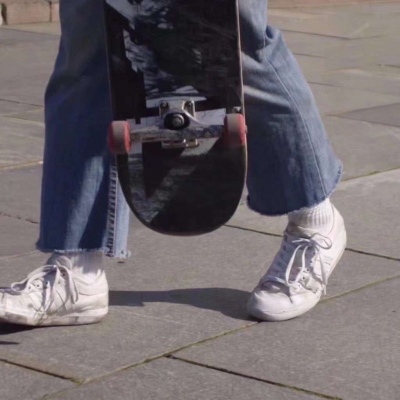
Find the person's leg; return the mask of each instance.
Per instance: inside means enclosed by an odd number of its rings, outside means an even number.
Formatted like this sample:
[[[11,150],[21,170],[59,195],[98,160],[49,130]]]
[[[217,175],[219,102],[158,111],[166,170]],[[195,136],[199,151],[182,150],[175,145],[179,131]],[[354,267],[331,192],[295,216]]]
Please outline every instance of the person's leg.
[[[267,272],[251,295],[247,308],[252,315],[265,320],[281,320],[295,317],[311,309],[318,301],[326,286],[327,280],[340,258],[346,244],[346,235],[342,218],[329,201],[329,197],[340,179],[342,166],[336,157],[327,136],[312,94],[293,56],[286,45],[280,31],[268,25],[266,0],[239,0],[242,43],[246,119],[248,127],[248,146],[249,164],[247,185],[249,193],[248,202],[251,209],[263,215],[289,215],[289,222],[281,248]]]
[[[99,250],[110,256],[122,257],[126,256],[126,242],[129,213],[118,187],[115,169],[112,165],[112,156],[107,147],[107,131],[112,117],[108,81],[104,30],[102,16],[102,2],[86,0],[69,1],[60,0],[60,13],[62,33],[59,51],[55,67],[46,91],[45,101],[46,133],[42,190],[40,237],[38,243],[38,248],[43,251],[56,251],[61,252]]]
[[[81,0],[60,0],[60,15],[62,35],[55,67],[46,91],[45,102],[46,130],[42,189],[40,236],[37,245],[38,249],[52,254],[46,266],[33,271],[25,280],[12,285],[10,289],[0,293],[0,319],[12,322],[33,325],[74,324],[97,322],[107,313],[108,301],[108,286],[102,266],[103,254],[113,257],[126,257],[129,211],[119,187],[113,159],[107,147],[107,129],[112,117],[108,83],[105,42],[101,1]]]

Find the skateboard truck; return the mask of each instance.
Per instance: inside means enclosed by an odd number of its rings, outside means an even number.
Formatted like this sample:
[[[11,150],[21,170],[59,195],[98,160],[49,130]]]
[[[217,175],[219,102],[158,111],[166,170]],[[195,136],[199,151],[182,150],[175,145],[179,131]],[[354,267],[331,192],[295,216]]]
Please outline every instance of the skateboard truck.
[[[198,121],[195,115],[195,106],[194,101],[184,101],[181,99],[168,102],[164,100],[159,104],[159,116],[148,125],[145,124],[132,127],[130,121],[113,121],[110,126],[108,137],[109,147],[113,154],[130,154],[131,144],[137,142],[141,143],[160,142],[163,149],[180,149],[195,148],[200,145],[199,139],[217,139],[222,138],[225,143],[229,143],[230,146],[243,145],[242,136],[246,134],[246,128],[243,115],[235,112],[230,114],[225,114],[223,121],[209,124],[202,121]]]
[[[192,121],[195,122],[194,107],[194,101],[170,101],[172,102],[162,101],[159,106],[160,114],[163,120],[163,125],[166,129],[176,131],[184,129],[190,126]],[[198,147],[199,143],[197,139],[190,139],[182,138],[182,139],[162,141],[162,149],[169,149],[192,148]]]

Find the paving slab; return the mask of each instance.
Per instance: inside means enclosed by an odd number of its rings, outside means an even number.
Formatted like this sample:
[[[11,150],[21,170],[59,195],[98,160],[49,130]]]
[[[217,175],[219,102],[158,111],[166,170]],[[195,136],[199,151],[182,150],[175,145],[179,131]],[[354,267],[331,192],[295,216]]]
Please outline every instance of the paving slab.
[[[0,167],[11,167],[33,163],[36,163],[42,160],[44,141],[43,143],[44,127],[41,125],[0,117]]]
[[[400,63],[400,54],[396,51],[393,50],[397,48],[398,42],[398,38],[399,32],[394,32],[396,33],[376,37],[358,41],[358,40],[345,41],[344,46],[338,46],[330,49],[328,57],[333,60],[336,59],[348,59],[346,58],[354,59],[356,58],[363,61],[363,67],[376,65],[378,66],[385,65],[398,67]]]
[[[380,124],[400,127],[400,101],[399,103],[383,106],[369,108],[365,109],[357,110],[351,112],[340,114],[340,117],[354,119],[358,120],[367,121]]]
[[[8,190],[0,190],[0,212],[4,214],[25,220],[38,223],[40,216],[40,196],[41,188],[42,166],[38,163],[36,166],[6,170],[0,170],[0,187]]]
[[[48,24],[24,24],[19,26],[18,25],[10,26],[0,26],[0,46],[5,46],[9,47],[17,45],[22,45],[27,44],[38,43],[49,44],[46,42],[52,42],[59,39],[52,37],[55,35],[50,35],[46,32],[43,32]],[[49,24],[55,28],[58,24]],[[30,29],[35,26],[34,30]]]
[[[361,2],[357,2],[357,4],[348,4],[344,6],[330,6],[303,8],[300,7],[298,11],[302,12],[320,14],[326,14],[324,15],[334,14],[336,15],[345,13],[346,14],[355,14],[359,15],[366,14],[371,14],[375,16],[399,14],[400,12],[400,5],[397,0],[393,1],[382,0],[384,1],[371,1],[370,4],[362,4]]]
[[[284,9],[288,8],[293,9],[308,9],[321,8],[322,10],[326,7],[334,8],[347,7],[351,4],[357,5],[370,4],[378,4],[395,3],[399,0],[334,0],[329,0],[323,3],[319,0],[271,0],[270,4],[270,8],[277,8]]]
[[[398,214],[398,202],[393,199],[400,199],[400,169],[349,180],[341,183],[337,188],[332,197],[332,201],[344,217],[348,236],[348,242],[347,247],[354,250],[382,256],[400,259],[400,249],[394,238],[400,237],[400,227],[397,222]],[[234,218],[228,223],[235,227],[277,235],[281,235],[287,223],[286,217],[277,217],[271,218],[260,216],[249,210],[245,203],[239,206]]]
[[[4,29],[10,29],[20,31],[39,33],[60,36],[61,34],[61,27],[59,22],[50,22],[46,23],[32,23],[18,24],[14,24],[9,27],[5,26]]]
[[[394,238],[400,238],[400,225],[398,224],[399,206],[397,199],[400,199],[400,169],[382,173],[343,182],[338,188],[333,198],[334,202],[342,213],[345,219],[349,238],[348,247],[368,253],[400,259],[400,249],[397,242]]]
[[[373,67],[385,65],[398,67],[400,64],[400,52],[394,51],[398,46],[399,25],[397,16],[390,17],[382,16],[376,23],[386,30],[385,34],[379,35],[364,39],[347,39],[323,36],[298,32],[291,32],[283,30],[284,37],[288,44],[290,49],[294,52],[296,56],[303,55],[316,56],[323,57],[329,60],[326,64],[328,70],[334,70],[340,68],[360,68]],[[309,22],[305,19],[302,23],[305,25]],[[317,82],[314,78],[310,82]],[[348,17],[347,13],[344,18]]]
[[[173,271],[163,272],[160,267],[150,259],[149,268],[146,262],[137,261],[134,266],[130,264],[108,269],[111,290],[110,297],[110,304],[125,310],[136,315],[150,316],[171,319],[184,323],[187,318],[191,318],[186,311],[193,312],[192,307],[214,311],[238,319],[248,319],[245,308],[246,303],[250,292],[267,269],[279,247],[274,245],[271,251],[261,247],[255,250],[263,260],[257,264],[243,262],[235,264],[230,263],[229,276],[223,274],[212,264],[207,268],[188,272],[184,271],[184,265],[176,266]],[[332,298],[364,287],[379,281],[400,275],[400,265],[397,261],[374,257],[347,251],[330,279],[326,298]],[[3,262],[5,268],[15,264],[17,260],[11,260],[7,264]],[[166,256],[164,271],[168,267],[170,256]],[[264,246],[272,241],[264,239]],[[275,239],[274,243],[279,244],[280,239]],[[360,270],[360,274],[353,273]],[[247,232],[247,235],[255,235]],[[12,273],[8,272],[5,276]]]
[[[14,115],[18,116],[20,114],[16,113],[11,115],[1,116],[0,119],[0,136],[6,138],[13,136],[26,138],[27,140],[34,139],[41,143],[43,148],[44,140],[43,142],[45,129],[43,122],[35,121],[34,118],[28,119],[28,117],[22,118],[14,117]],[[42,109],[37,108],[32,112],[37,112],[41,113]],[[21,113],[21,117],[25,115],[25,113]],[[26,114],[31,115],[28,111]]]
[[[38,400],[53,393],[77,386],[70,381],[65,380],[30,370],[2,362],[0,362],[0,375],[3,383],[0,386],[0,398],[3,400]],[[0,339],[0,346],[7,345],[7,342],[2,342]],[[8,345],[13,346],[12,342]]]
[[[351,40],[335,38],[330,38],[316,35],[284,31],[283,35],[289,47],[294,53],[296,57],[303,55],[318,57],[323,57],[330,61],[326,62],[327,70],[334,70],[340,68],[365,68],[369,67],[373,68],[385,65],[398,67],[400,60],[400,54],[392,49],[397,48],[398,42],[398,33],[379,36],[371,38],[359,40]],[[315,80],[310,81],[315,83]]]
[[[344,165],[343,180],[348,180],[353,178],[390,170],[400,168],[400,129],[396,127],[386,126],[362,121],[358,121],[334,117],[324,117],[324,123],[337,156],[341,159]]]
[[[398,103],[400,100],[400,96],[396,96],[378,93],[371,94],[371,92],[360,90],[351,89],[331,86],[311,83],[310,86],[314,95],[321,114],[336,114],[348,112],[360,109]]]
[[[263,323],[203,344],[197,345],[174,355],[179,358],[290,386],[344,399],[374,399],[397,400],[400,395],[400,359],[399,355],[400,339],[398,332],[400,328],[400,303],[393,300],[398,299],[400,277],[334,300],[320,303],[315,310],[300,318],[282,323]]]
[[[164,241],[154,242],[153,235],[147,237],[147,248],[135,249],[132,260],[121,265],[115,261],[114,270],[108,270],[111,290],[111,313],[103,323],[94,327],[56,328],[2,334],[3,340],[18,342],[18,348],[0,348],[0,358],[16,362],[43,371],[51,371],[59,375],[80,379],[102,375],[178,348],[254,323],[248,320],[245,310],[245,303],[249,292],[241,289],[237,283],[241,277],[234,275],[237,269],[243,270],[244,255],[239,261],[232,254],[224,259],[225,275],[221,264],[223,253],[251,243],[250,237],[240,232],[232,233],[230,228],[215,234],[187,242]],[[36,254],[33,260],[28,256],[1,260],[3,285],[21,279],[28,269],[27,265],[38,267],[41,261]],[[260,263],[264,261],[264,255],[260,253],[247,257],[246,268],[257,267],[252,286],[256,280]],[[137,236],[146,236],[145,228],[137,230]],[[260,237],[259,247],[266,248],[265,239]],[[214,282],[210,277],[211,271],[217,269],[214,273]],[[215,276],[225,277],[216,282]],[[220,248],[225,242],[227,249]],[[153,249],[157,242],[157,252]],[[229,260],[237,261],[230,265]]]
[[[394,22],[393,16],[389,19],[391,23],[382,24],[381,20],[373,15],[364,15],[343,13],[339,15],[332,14],[324,15],[308,14],[307,18],[300,18],[296,15],[286,14],[283,11],[280,15],[272,13],[269,18],[269,22],[272,26],[276,26],[285,31],[300,32],[326,36],[336,37],[344,39],[364,39],[388,33],[395,29]]]
[[[361,66],[359,62],[354,62],[355,66],[351,67],[347,66],[343,68],[337,67],[329,70],[325,66],[330,64],[330,59],[320,58],[301,56],[299,60],[305,74],[309,77],[309,81],[315,83],[321,83],[336,86],[389,94],[396,95],[400,92],[400,69],[392,66],[378,65],[374,65],[365,67]],[[315,66],[315,59],[319,65]],[[374,94],[369,95],[374,97]]]
[[[23,113],[37,109],[37,107],[31,105],[18,102],[15,102],[0,100],[0,116],[3,116],[8,114]]]
[[[302,54],[305,55],[311,55],[325,57],[334,49],[338,48],[342,48],[353,42],[345,39],[334,37],[322,36],[299,32],[291,32],[282,30],[283,36],[289,47],[296,55]]]
[[[40,252],[36,250],[33,250],[28,253],[20,255],[11,255],[0,258],[0,287],[4,287],[8,286],[13,282],[20,281],[24,279],[31,272],[35,269],[39,267],[44,265],[49,256]]]
[[[24,112],[15,113],[7,115],[8,118],[10,118],[18,120],[35,122],[44,124],[44,108],[40,107],[42,108],[37,108],[33,110],[24,111]]]
[[[80,380],[97,377],[207,339],[254,324],[246,313],[245,304],[252,289],[271,261],[280,243],[280,239],[232,228],[223,228],[218,232],[197,238],[185,239],[173,239],[156,234],[138,226],[130,237],[130,243],[134,246],[132,258],[122,263],[116,260],[110,261],[107,270],[110,286],[110,314],[101,324],[93,326],[52,328],[27,330],[10,329],[7,325],[0,325],[0,332],[3,341],[16,342],[18,346],[0,347],[0,358],[42,371]],[[377,281],[395,276],[398,272],[398,262],[348,253],[331,279],[328,293],[330,297],[358,289]],[[0,272],[3,286],[22,279],[29,272],[43,264],[47,256],[36,252],[24,256],[0,259]],[[363,268],[363,274],[351,273],[355,268]]]
[[[27,253],[35,249],[35,243],[37,239],[39,226],[37,224],[19,219],[6,216],[0,213],[1,238],[0,245],[0,258],[3,257]]]
[[[200,313],[192,312],[191,318],[184,323],[170,319],[139,315],[129,311],[112,308],[108,316],[101,324],[72,327],[59,327],[31,330],[12,330],[6,325],[0,325],[0,333],[2,340],[19,343],[16,346],[0,346],[0,356],[2,360],[13,362],[37,370],[76,380],[90,379],[105,375],[145,361],[210,337],[217,336],[246,324],[220,315],[209,318],[208,315],[213,315],[212,311]]]
[[[221,288],[230,289],[237,292],[236,308],[244,300],[271,263],[280,246],[281,238],[227,227],[211,234],[195,238],[173,238],[157,234],[140,227],[139,223],[134,221],[129,242],[132,253],[132,259],[122,263],[115,262],[108,272],[112,288],[124,291],[173,290],[181,290],[184,296],[186,289],[200,288],[204,289]],[[329,296],[336,296],[386,278],[395,276],[399,271],[398,262],[363,255],[351,252],[347,252],[341,265],[330,280]],[[350,271],[363,266],[363,276],[352,275]],[[214,302],[217,307],[222,295]],[[269,221],[275,218],[262,217]],[[256,218],[258,214],[252,213]],[[190,250],[190,256],[186,255]],[[378,271],[375,265],[379,265]],[[197,294],[203,297],[207,295]]]
[[[40,106],[43,105],[44,91],[53,67],[58,48],[59,38],[54,35],[37,34],[29,32],[24,32],[0,28],[0,42],[4,44],[1,46],[0,95],[0,99]]]
[[[84,385],[75,390],[69,390],[50,397],[50,399],[102,399],[106,400],[113,399],[125,400],[138,399],[152,399],[165,400],[169,399],[184,400],[207,400],[211,399],[220,400],[232,399],[273,400],[279,399],[286,400],[299,400],[318,399],[318,397],[291,389],[278,387],[267,383],[255,381],[221,372],[169,359],[160,359],[145,365],[122,372],[100,381]]]
[[[331,73],[340,70],[352,68],[357,68],[365,62],[364,57],[360,57],[356,56],[337,59],[332,59],[327,57],[311,55],[295,54],[296,59],[306,79],[310,83],[315,83],[324,85],[346,87],[342,85],[330,84],[325,77]],[[394,95],[399,94],[396,91]]]
[[[280,245],[281,238],[230,228],[223,228],[219,231],[199,238],[173,239],[156,234],[138,226],[138,222],[133,222],[134,230],[130,235],[129,246],[133,251],[132,258],[124,261],[114,260],[107,261],[107,273],[111,290],[110,302],[113,307],[133,314],[165,318],[185,323],[194,309],[214,311],[216,317],[221,314],[243,321],[248,319],[245,306],[249,293],[267,269]],[[365,286],[377,281],[398,275],[398,262],[351,252],[346,252],[342,261],[330,280],[328,297],[334,297]],[[0,284],[4,286],[14,281],[20,280],[27,274],[44,263],[48,256],[35,252],[26,256],[3,258],[0,263],[1,279]],[[363,273],[359,275],[351,273],[356,268],[362,268]]]

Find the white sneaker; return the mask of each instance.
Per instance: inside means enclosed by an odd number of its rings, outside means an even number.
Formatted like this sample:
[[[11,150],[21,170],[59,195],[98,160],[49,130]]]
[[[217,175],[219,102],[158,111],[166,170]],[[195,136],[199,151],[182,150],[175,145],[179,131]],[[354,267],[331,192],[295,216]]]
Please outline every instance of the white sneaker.
[[[54,265],[46,265],[35,270],[20,282],[13,283],[9,288],[0,289],[0,321],[16,324],[35,326],[64,325],[77,325],[94,323],[99,321],[108,313],[108,286],[104,271],[101,272],[95,281],[89,284],[84,281],[82,277],[73,270],[71,261],[66,256],[60,256],[55,260]]]
[[[267,321],[282,321],[300,316],[314,307],[325,293],[328,279],[339,261],[345,249],[346,243],[346,233],[343,219],[337,210],[333,206],[333,227],[326,237],[317,232],[297,226],[289,225],[285,232],[281,247],[270,267],[250,296],[247,306],[249,314],[259,319]]]

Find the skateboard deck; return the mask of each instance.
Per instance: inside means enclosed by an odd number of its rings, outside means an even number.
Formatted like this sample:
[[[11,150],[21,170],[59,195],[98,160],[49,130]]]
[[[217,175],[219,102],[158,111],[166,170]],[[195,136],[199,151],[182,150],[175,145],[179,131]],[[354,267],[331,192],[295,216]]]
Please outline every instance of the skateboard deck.
[[[178,235],[193,235],[211,232],[227,222],[234,213],[240,201],[246,177],[246,127],[244,117],[237,0],[104,0],[110,87],[114,121],[110,125],[109,138],[110,148],[115,155],[119,178],[123,192],[132,211],[143,224],[160,233]]]

